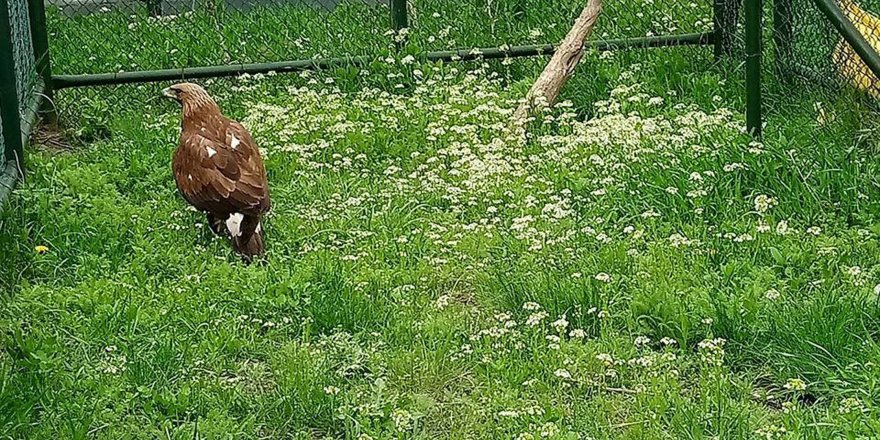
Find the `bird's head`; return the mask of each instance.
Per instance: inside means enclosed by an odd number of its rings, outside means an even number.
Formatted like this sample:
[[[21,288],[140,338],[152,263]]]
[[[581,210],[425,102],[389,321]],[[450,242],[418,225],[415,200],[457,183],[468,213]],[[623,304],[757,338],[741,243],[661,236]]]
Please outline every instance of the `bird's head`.
[[[215,108],[216,104],[203,87],[193,83],[178,83],[167,88],[162,91],[162,96],[173,100],[181,104],[186,112],[197,109],[206,107]]]

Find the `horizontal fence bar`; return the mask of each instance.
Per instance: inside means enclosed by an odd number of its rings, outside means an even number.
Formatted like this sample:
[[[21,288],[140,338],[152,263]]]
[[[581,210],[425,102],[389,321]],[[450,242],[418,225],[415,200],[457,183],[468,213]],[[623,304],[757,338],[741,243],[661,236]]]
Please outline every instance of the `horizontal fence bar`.
[[[877,78],[880,78],[880,57],[873,47],[858,30],[853,23],[850,22],[835,0],[814,0],[817,6],[841,35],[850,45]]]
[[[205,67],[97,74],[67,75],[52,75],[53,89],[76,87],[167,81],[264,73],[272,72],[283,73],[310,70],[320,70],[353,65],[365,65],[376,60],[373,56],[332,58]],[[429,61],[459,61],[552,55],[556,49],[553,44],[516,46],[506,48],[483,48],[427,52],[418,58]],[[714,44],[715,32],[588,42],[586,47],[600,51],[646,48]]]

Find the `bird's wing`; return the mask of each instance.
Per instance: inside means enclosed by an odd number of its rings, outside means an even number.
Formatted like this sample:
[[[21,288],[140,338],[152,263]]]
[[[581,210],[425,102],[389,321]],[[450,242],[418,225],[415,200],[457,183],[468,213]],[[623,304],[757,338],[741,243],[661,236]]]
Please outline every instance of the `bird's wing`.
[[[239,212],[256,214],[267,211],[269,207],[268,183],[260,154],[252,138],[244,127],[234,122],[228,122],[213,130],[201,130],[183,133],[181,137],[181,157],[175,175],[179,188],[187,200],[198,208],[208,211],[233,213]]]

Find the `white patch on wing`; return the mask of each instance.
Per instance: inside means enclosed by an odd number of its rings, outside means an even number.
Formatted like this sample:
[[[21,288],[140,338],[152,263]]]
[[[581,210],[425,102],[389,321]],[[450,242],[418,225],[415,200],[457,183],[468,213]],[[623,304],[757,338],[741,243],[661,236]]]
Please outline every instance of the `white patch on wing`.
[[[232,237],[238,237],[242,235],[241,229],[240,227],[244,217],[242,213],[233,213],[225,222],[226,226],[229,232]]]
[[[240,143],[240,140],[234,135],[232,137],[231,144],[231,148],[235,151]]]
[[[212,157],[217,154],[217,151],[211,147],[206,147],[206,148],[209,158]]]

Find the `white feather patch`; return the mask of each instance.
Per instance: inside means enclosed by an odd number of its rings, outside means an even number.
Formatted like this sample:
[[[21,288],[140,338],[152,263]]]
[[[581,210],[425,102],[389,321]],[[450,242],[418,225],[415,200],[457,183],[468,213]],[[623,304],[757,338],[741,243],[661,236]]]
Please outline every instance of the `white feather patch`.
[[[217,151],[211,147],[206,147],[206,148],[209,158],[212,157],[217,154]]]
[[[190,173],[188,176],[188,180],[191,180],[189,181],[193,180],[193,177]]]
[[[261,233],[262,227],[261,228],[261,223],[258,223],[258,224],[255,229],[256,233]]]
[[[231,148],[235,151],[240,143],[240,140],[234,135],[232,137],[231,144]]]
[[[244,218],[243,214],[239,213],[235,213],[229,216],[225,223],[229,233],[233,237],[238,237],[242,235],[241,228],[241,224]]]

